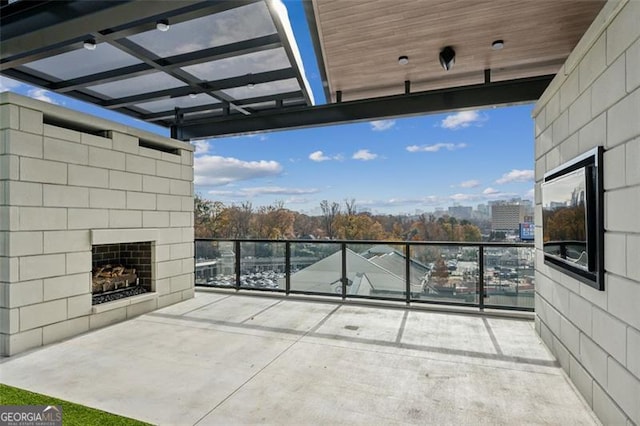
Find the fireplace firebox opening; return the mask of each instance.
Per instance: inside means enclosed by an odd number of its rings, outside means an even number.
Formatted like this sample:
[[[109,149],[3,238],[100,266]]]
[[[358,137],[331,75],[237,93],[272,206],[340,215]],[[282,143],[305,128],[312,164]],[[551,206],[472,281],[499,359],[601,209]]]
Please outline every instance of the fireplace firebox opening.
[[[142,242],[107,244],[96,245],[92,246],[92,305],[113,301],[153,291],[152,280],[152,241]]]

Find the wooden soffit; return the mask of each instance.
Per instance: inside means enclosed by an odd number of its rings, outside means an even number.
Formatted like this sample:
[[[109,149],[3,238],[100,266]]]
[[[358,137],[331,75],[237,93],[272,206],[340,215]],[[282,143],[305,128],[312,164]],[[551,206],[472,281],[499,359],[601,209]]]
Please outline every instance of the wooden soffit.
[[[312,0],[312,7],[308,9],[311,27],[315,26],[317,37],[314,41],[328,101],[335,102],[339,91],[344,101],[439,89],[553,74],[557,72],[606,2],[598,0]],[[455,50],[455,64],[451,70],[445,71],[439,61],[439,53],[447,45]],[[491,43],[501,39],[505,46],[499,50],[494,50]],[[408,64],[400,65],[398,60],[402,55],[409,58]]]

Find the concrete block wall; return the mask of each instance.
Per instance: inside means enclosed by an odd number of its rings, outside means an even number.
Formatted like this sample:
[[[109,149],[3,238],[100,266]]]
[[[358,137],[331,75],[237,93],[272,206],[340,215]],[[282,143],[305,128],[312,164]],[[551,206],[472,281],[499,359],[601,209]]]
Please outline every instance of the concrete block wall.
[[[2,93],[0,97],[0,354],[6,356],[62,339],[192,297],[194,292],[193,233],[193,150],[190,144],[170,139],[10,93]],[[156,264],[153,273],[153,293],[91,307],[91,252],[96,230],[101,231],[100,240],[115,238],[128,242],[153,240]]]
[[[536,140],[535,146],[536,174],[536,329],[586,400],[605,425],[640,425],[640,0],[608,2],[534,109]],[[598,145],[604,146],[605,226],[605,291],[598,291],[544,264],[542,246],[540,183],[545,172]]]

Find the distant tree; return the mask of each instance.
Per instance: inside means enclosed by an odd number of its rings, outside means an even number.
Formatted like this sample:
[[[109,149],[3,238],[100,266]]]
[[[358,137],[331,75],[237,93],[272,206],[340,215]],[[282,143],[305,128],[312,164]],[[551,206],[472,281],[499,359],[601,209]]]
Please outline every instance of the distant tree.
[[[299,238],[304,237],[310,235],[318,236],[321,226],[320,221],[318,217],[312,217],[305,214],[293,211],[294,219],[294,232],[295,236]]]
[[[354,215],[340,214],[336,220],[336,233],[339,238],[349,240],[381,240],[386,239],[386,235],[381,224],[375,220],[370,216],[366,214],[358,214]]]
[[[355,197],[350,199],[346,199],[344,200],[345,206],[345,213],[348,215],[353,216],[357,214],[357,210]]]
[[[253,213],[253,208],[251,202],[246,201],[238,205],[233,205],[225,211],[227,222],[226,235],[224,236],[231,238],[251,238],[250,230],[250,226]]]
[[[462,226],[463,234],[464,236],[463,241],[471,242],[478,241],[482,241],[482,236],[479,228],[472,224],[468,223],[463,225]]]
[[[441,285],[448,283],[449,271],[444,259],[441,257],[435,261],[433,269],[431,275],[434,282]]]
[[[493,231],[490,233],[489,240],[490,241],[504,241],[506,238],[506,233],[502,231]]]
[[[219,237],[224,223],[224,213],[225,207],[223,203],[218,201],[213,201],[203,198],[200,194],[195,194],[194,199],[194,233],[197,238],[210,238]]]
[[[335,237],[334,222],[336,218],[340,213],[340,205],[334,201],[331,206],[327,200],[322,200],[320,205],[322,212],[322,224],[327,238],[332,239],[336,238]]]
[[[254,234],[257,238],[278,239],[287,239],[295,237],[293,227],[295,218],[294,213],[284,208],[284,202],[275,202],[273,205],[260,207],[257,212],[253,215],[253,226]]]

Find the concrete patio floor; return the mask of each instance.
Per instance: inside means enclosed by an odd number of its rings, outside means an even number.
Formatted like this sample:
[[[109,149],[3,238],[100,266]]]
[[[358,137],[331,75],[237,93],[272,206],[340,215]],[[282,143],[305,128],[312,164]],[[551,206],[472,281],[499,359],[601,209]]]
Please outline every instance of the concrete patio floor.
[[[289,424],[457,424],[546,424],[555,425],[599,423],[534,332],[533,321],[482,316],[340,304],[198,291],[194,299],[18,356],[0,360],[0,382],[153,423],[170,425]]]

